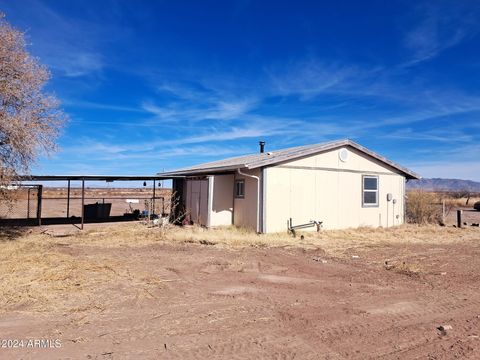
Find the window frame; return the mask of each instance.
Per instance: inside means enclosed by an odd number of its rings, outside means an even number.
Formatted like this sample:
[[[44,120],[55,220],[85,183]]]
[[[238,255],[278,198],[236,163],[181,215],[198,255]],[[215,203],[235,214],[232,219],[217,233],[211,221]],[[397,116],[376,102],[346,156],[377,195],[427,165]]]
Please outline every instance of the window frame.
[[[236,179],[234,183],[234,198],[237,199],[244,199],[245,197],[245,179]],[[238,184],[242,184],[242,185],[241,189],[243,190],[241,194],[238,193]]]
[[[372,208],[379,207],[379,176],[377,175],[362,175],[362,190],[361,194],[362,198],[362,207],[365,208]],[[365,189],[365,179],[368,179],[366,178],[372,179],[376,179],[376,190],[369,189]],[[375,193],[376,195],[376,202],[374,203],[365,203],[365,195],[366,191],[368,193]]]

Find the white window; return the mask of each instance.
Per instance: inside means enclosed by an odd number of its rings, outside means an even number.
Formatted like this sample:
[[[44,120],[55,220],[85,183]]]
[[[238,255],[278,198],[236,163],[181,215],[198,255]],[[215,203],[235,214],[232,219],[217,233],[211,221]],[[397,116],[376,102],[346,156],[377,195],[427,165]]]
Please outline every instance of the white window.
[[[244,198],[245,196],[245,180],[236,180],[235,183],[235,198]]]
[[[378,176],[368,176],[364,175],[362,178],[362,207],[378,207]]]

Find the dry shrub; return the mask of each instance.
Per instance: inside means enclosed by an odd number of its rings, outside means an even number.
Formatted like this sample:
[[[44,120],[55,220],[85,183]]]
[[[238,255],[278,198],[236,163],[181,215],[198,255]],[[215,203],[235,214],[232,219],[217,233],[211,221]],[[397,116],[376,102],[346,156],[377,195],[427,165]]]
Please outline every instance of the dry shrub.
[[[442,222],[442,216],[440,207],[437,204],[439,200],[434,193],[427,192],[420,190],[416,190],[408,192],[406,204],[406,214],[408,223],[421,224],[430,224]]]
[[[172,228],[168,233],[164,234],[164,239],[172,241],[192,243],[196,243],[204,245],[212,245],[232,247],[242,247],[246,246],[257,247],[281,246],[294,244],[296,240],[286,233],[282,233],[259,235],[254,231],[249,229],[232,226],[209,229],[196,225],[177,227]]]
[[[403,262],[399,262],[391,264],[392,263],[386,264],[385,269],[388,270],[393,270],[393,271],[404,275],[411,276],[418,276],[424,273],[424,271],[420,265],[415,263],[408,263],[404,261]]]

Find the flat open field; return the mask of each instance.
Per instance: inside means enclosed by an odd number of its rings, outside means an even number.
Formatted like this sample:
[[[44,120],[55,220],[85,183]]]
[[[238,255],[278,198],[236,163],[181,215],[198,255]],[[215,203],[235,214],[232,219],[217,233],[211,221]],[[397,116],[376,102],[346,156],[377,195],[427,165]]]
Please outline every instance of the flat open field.
[[[83,234],[67,226],[33,229],[23,233],[4,234],[0,243],[0,335],[4,339],[59,339],[61,348],[0,348],[0,358],[7,359],[278,359],[428,359],[480,358],[480,229],[471,227],[467,229],[407,226],[385,230],[362,229],[349,231],[330,231],[294,239],[286,235],[259,236],[237,230],[205,230],[197,228],[163,230],[136,223],[108,225],[89,224]],[[446,326],[444,331],[436,328]]]

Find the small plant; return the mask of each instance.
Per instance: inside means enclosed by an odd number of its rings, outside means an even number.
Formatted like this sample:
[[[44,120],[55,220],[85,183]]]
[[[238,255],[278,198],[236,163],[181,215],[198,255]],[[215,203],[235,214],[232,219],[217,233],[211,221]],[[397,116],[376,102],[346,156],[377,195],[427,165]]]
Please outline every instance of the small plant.
[[[165,213],[162,213],[158,219],[153,219],[150,217],[148,217],[145,223],[151,226],[160,228],[160,233],[162,238],[166,236],[167,232],[171,229],[176,225],[184,225],[185,220],[188,216],[188,212],[186,212],[180,198],[175,191],[173,192],[170,197],[164,200],[163,206]],[[149,209],[149,213],[154,213],[153,205],[151,200],[147,200],[146,203],[147,209]]]
[[[406,207],[406,214],[408,223],[423,224],[442,223],[442,217],[441,210],[437,204],[438,200],[435,194],[419,190],[409,191],[407,196]]]

